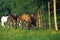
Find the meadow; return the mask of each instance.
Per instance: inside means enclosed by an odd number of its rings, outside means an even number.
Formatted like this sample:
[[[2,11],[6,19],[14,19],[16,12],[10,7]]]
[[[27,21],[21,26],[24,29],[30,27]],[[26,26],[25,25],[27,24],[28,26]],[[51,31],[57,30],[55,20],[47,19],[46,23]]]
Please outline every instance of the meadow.
[[[0,40],[60,40],[60,31],[56,32],[55,30],[29,30],[23,29],[23,30],[19,28],[18,29],[10,28],[3,28],[1,25],[0,27]]]

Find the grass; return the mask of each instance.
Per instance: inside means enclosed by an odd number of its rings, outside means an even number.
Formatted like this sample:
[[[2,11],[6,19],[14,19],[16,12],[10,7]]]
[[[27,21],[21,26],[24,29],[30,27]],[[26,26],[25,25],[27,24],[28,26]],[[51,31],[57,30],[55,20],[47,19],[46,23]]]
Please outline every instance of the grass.
[[[60,40],[60,31],[57,32],[53,30],[23,30],[19,28],[15,30],[14,28],[4,28],[0,26],[0,40]]]

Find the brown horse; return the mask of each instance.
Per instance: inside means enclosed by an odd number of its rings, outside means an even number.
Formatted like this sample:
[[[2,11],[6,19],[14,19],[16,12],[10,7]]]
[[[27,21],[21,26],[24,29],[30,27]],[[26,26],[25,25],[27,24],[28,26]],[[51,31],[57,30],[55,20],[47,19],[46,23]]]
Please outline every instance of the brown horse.
[[[19,16],[17,18],[17,27],[22,27],[22,18],[23,17]]]
[[[9,20],[7,22],[9,27],[16,26],[17,21],[17,19],[16,14],[13,14],[9,15],[7,20]],[[16,28],[17,28],[18,27],[16,27]]]
[[[29,29],[31,28],[31,16],[28,14],[23,14],[22,16],[22,20],[23,26],[27,26],[25,27]]]
[[[32,23],[30,23],[34,26],[36,26],[37,18],[37,14],[35,13],[31,15],[31,19]]]
[[[13,17],[10,15],[9,14],[7,21],[7,23],[9,28],[12,27],[13,23]]]

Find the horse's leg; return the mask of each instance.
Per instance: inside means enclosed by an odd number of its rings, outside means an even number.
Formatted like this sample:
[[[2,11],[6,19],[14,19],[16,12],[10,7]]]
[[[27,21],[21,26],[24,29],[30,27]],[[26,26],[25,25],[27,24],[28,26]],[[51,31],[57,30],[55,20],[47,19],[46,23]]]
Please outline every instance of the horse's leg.
[[[10,26],[10,22],[8,20],[7,22],[7,26],[9,29]]]
[[[17,23],[17,29],[19,25],[18,24],[18,20]]]
[[[15,20],[13,20],[13,25],[15,28],[16,30],[17,28],[17,21]]]
[[[20,23],[19,22],[19,27],[22,28],[22,24]]]
[[[21,29],[22,27],[22,21],[20,19],[19,26]]]
[[[1,22],[2,26],[5,27],[4,22]]]
[[[10,26],[12,29],[13,25],[13,22],[10,22]]]
[[[7,27],[10,28],[12,27],[11,24],[12,26],[12,22],[8,22],[8,23]]]
[[[10,28],[10,25],[8,23],[7,27]]]
[[[9,25],[6,26],[9,28]]]

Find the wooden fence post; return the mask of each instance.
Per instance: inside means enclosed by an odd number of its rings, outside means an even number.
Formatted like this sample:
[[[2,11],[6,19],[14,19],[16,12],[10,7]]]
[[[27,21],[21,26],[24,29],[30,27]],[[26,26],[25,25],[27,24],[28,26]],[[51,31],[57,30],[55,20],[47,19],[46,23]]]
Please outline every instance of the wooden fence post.
[[[53,0],[54,12],[54,18],[55,26],[55,30],[58,31],[57,22],[56,11],[56,0]]]
[[[50,2],[48,2],[48,14],[49,26],[49,30],[51,30],[51,26],[50,17]]]
[[[37,19],[37,23],[39,29],[40,27],[40,10],[38,10]]]

